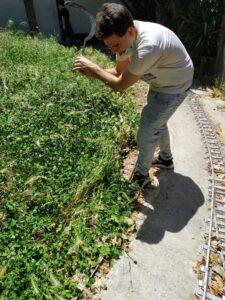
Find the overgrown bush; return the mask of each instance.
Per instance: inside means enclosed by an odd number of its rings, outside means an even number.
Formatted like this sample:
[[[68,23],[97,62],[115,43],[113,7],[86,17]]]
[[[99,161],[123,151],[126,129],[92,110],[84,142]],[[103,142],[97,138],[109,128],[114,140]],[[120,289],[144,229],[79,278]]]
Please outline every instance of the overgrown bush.
[[[128,128],[135,128],[136,116],[135,108],[128,94],[117,95],[99,81],[82,77],[72,71],[73,61],[78,52],[56,44],[54,40],[32,39],[19,33],[0,32],[0,57],[0,196],[0,298],[5,300],[14,299],[69,299],[81,295],[83,286],[90,286],[94,283],[93,272],[102,261],[116,258],[120,255],[122,246],[121,240],[128,225],[127,219],[130,215],[132,207],[132,199],[129,195],[127,182],[121,178],[120,171],[122,164],[122,145],[126,139],[133,139],[134,132]],[[91,49],[87,52],[95,60],[105,66],[109,64],[108,58],[98,52]]]
[[[191,1],[183,2],[179,4],[175,3],[179,1],[169,1],[172,3],[169,4],[168,9],[171,15],[171,21],[170,19],[171,26],[174,30],[181,38],[188,50],[194,60],[195,64],[199,65],[202,63],[204,66],[204,58],[216,58],[217,52],[217,45],[219,37],[219,31],[223,14],[225,13],[222,1],[214,0],[201,0],[195,1]]]

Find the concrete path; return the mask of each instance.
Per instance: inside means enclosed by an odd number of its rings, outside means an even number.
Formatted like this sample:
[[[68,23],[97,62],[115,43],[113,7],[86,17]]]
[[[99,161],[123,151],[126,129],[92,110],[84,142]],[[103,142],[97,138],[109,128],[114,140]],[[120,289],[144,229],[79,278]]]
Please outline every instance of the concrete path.
[[[131,244],[132,250],[129,255],[125,254],[117,261],[109,274],[107,283],[108,289],[102,292],[101,299],[106,300],[186,300],[191,298],[197,287],[197,280],[192,268],[193,264],[198,260],[199,249],[203,243],[202,237],[204,230],[204,219],[207,214],[207,208],[204,199],[207,195],[208,181],[208,175],[206,168],[205,152],[199,131],[186,99],[169,122],[175,166],[174,171],[161,171],[158,177],[160,184],[158,189],[146,191],[145,200],[149,205],[143,207],[139,218],[140,226],[137,237]]]

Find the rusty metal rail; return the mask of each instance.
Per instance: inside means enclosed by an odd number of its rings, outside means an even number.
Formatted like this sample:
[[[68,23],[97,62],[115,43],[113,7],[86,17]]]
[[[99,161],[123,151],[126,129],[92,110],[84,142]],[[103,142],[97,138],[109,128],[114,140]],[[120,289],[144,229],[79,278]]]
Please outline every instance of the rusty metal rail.
[[[216,300],[225,299],[225,296],[216,296],[209,292],[212,281],[213,271],[211,267],[211,257],[212,253],[218,254],[223,268],[225,268],[225,166],[222,153],[221,152],[221,146],[217,136],[218,136],[208,117],[197,99],[191,95],[189,104],[193,112],[203,139],[206,151],[206,157],[208,166],[208,170],[210,174],[209,181],[208,197],[209,209],[209,215],[206,221],[205,243],[203,247],[204,254],[204,264],[201,265],[201,271],[204,279],[199,281],[199,287],[196,294],[200,299]]]

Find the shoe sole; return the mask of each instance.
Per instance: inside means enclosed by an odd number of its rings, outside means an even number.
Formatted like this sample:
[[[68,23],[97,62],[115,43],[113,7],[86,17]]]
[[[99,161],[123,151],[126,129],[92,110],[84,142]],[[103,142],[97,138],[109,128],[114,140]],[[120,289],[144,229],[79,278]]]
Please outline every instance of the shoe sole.
[[[130,185],[130,189],[132,192],[144,190],[149,184],[150,183],[152,182],[149,180],[145,180],[142,186],[141,187],[137,184],[134,184],[134,183]]]
[[[150,183],[152,182],[148,179],[146,180],[145,180],[141,188],[144,189],[145,189],[146,186]]]
[[[174,169],[174,165],[173,164],[169,166],[167,166],[160,164],[155,164],[150,167],[156,167],[164,169]]]

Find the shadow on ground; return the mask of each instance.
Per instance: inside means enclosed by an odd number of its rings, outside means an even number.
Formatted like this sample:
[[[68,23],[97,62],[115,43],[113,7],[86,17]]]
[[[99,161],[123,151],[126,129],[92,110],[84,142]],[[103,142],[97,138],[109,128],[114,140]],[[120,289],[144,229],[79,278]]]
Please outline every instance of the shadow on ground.
[[[162,171],[158,174],[159,188],[146,190],[144,197],[145,201],[153,207],[153,209],[147,208],[145,206],[141,206],[141,212],[145,214],[146,218],[137,235],[137,239],[150,244],[158,244],[163,238],[166,231],[176,233],[183,229],[195,214],[200,206],[202,206],[204,202],[204,197],[198,185],[190,178],[182,175],[171,170],[172,171]]]

